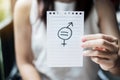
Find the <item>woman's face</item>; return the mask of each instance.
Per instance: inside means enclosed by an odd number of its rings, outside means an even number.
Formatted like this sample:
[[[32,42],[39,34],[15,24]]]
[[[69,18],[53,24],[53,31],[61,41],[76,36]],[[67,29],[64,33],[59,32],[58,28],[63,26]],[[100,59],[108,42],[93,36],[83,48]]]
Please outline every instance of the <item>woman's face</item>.
[[[75,1],[77,0],[54,0],[57,1],[66,2],[70,2]]]

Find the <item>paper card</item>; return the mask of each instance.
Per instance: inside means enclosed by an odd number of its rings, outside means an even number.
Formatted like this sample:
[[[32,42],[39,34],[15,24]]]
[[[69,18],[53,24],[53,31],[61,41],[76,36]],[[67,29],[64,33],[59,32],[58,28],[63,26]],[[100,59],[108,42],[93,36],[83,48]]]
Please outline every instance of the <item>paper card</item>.
[[[47,11],[47,63],[48,67],[79,67],[83,65],[83,58],[82,54],[83,50],[81,46],[82,41],[81,40],[82,35],[83,37],[84,31],[84,12],[80,11]]]

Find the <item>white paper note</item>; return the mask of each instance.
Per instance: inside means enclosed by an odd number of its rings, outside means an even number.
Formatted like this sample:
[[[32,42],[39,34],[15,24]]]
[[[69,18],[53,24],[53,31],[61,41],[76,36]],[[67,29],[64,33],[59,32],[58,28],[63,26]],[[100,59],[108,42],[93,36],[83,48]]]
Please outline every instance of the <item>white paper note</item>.
[[[80,11],[47,11],[47,63],[48,67],[79,67],[83,65],[83,59],[82,52],[83,50],[81,46],[82,41],[81,40],[82,35],[83,37],[84,31],[84,12]]]

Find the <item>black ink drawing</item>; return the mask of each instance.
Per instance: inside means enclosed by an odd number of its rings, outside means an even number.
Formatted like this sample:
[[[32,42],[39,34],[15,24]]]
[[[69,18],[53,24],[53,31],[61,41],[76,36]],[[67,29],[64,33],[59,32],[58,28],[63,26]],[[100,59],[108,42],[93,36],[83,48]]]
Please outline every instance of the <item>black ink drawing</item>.
[[[64,46],[68,44],[66,43],[65,42],[65,41],[70,39],[72,35],[72,29],[68,27],[73,26],[73,22],[69,22],[67,27],[62,27],[58,32],[58,37],[63,40],[62,46],[63,45]]]

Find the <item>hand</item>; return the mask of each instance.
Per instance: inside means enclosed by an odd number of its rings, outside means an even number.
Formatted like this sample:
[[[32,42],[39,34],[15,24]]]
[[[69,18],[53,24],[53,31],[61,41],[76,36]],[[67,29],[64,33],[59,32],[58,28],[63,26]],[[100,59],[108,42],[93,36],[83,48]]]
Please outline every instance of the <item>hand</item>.
[[[119,58],[120,60],[118,53],[119,49],[118,42],[117,38],[109,35],[101,34],[96,34],[92,35],[88,35],[84,36],[82,40],[83,42],[82,47],[85,48],[91,48],[83,52],[83,55],[86,56],[90,57],[91,59],[91,60],[100,65],[100,67],[104,70],[109,71],[113,68],[116,67],[117,61]]]

